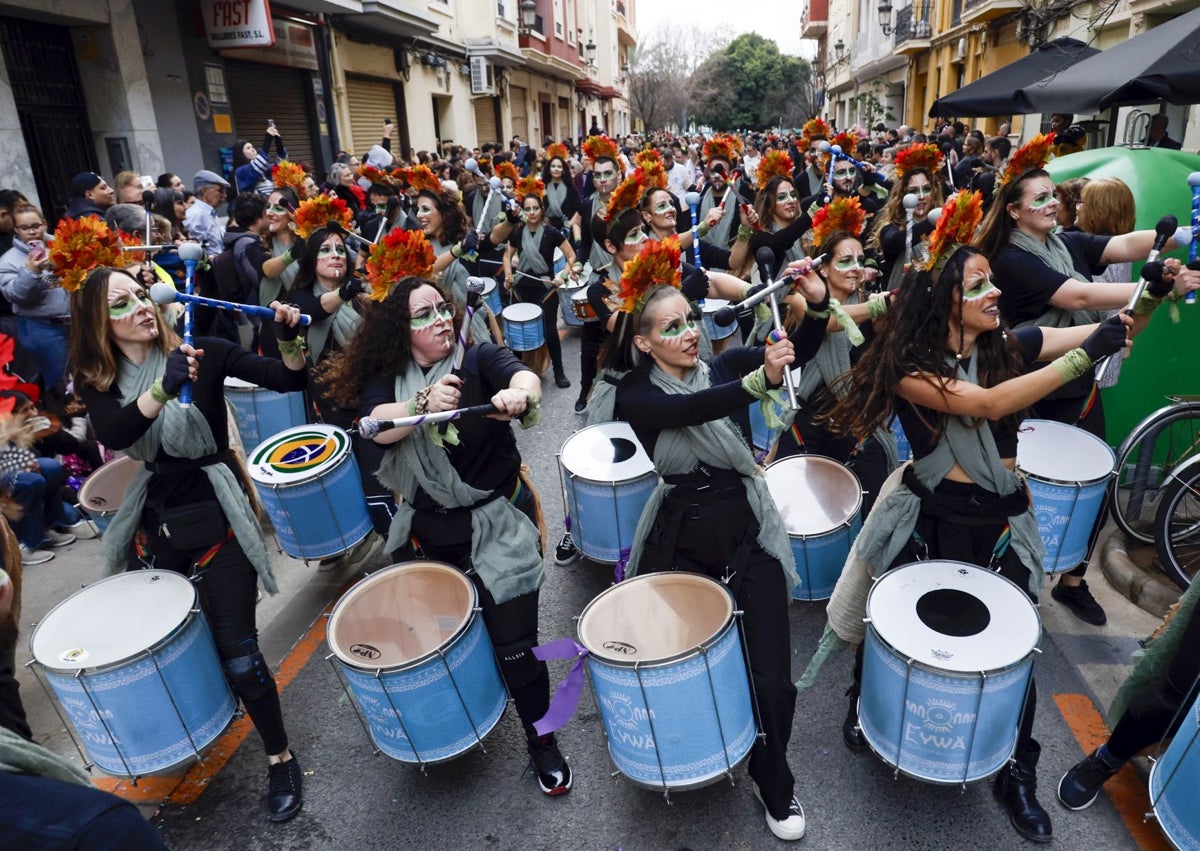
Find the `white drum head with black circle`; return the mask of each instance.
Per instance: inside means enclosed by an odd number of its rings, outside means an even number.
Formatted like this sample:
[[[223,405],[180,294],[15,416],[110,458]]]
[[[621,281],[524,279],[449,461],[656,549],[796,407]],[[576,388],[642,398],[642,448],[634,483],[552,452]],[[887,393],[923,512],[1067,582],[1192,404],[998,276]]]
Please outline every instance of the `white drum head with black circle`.
[[[611,422],[584,428],[569,437],[563,444],[560,461],[566,470],[577,477],[599,482],[620,482],[633,480],[654,471],[653,463],[638,440],[631,426],[624,422]]]

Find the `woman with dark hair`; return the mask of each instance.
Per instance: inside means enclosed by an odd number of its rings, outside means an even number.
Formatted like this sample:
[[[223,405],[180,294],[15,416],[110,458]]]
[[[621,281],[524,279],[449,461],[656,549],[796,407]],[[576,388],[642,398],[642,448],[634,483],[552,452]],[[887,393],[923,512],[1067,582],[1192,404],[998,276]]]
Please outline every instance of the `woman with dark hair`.
[[[1068,179],[1056,185],[1055,190],[1055,196],[1059,203],[1057,217],[1057,223],[1061,231],[1083,230],[1078,224],[1079,207],[1083,191],[1091,179],[1084,177]]]
[[[676,197],[665,188],[651,187],[644,192],[639,207],[645,229],[650,239],[658,241],[672,237],[678,238],[681,248],[688,258],[693,258],[691,228],[679,229],[680,211]],[[737,238],[730,248],[722,248],[701,238],[700,243],[701,266],[706,269],[739,269],[746,265],[751,235],[749,228],[739,228]]]
[[[261,147],[257,150],[252,143],[244,140],[238,140],[234,148],[234,182],[238,193],[253,191],[265,196],[270,193],[274,185],[271,178],[272,165],[268,155],[273,141],[276,148],[277,160],[287,159],[288,154],[279,131],[271,121],[265,131]]]
[[[542,171],[542,179],[545,189],[544,197],[545,217],[550,225],[562,231],[569,231],[573,244],[578,244],[581,236],[581,201],[567,168],[568,153],[565,145],[558,144],[550,146],[547,152],[547,160]]]
[[[1000,299],[986,256],[961,241],[971,238],[982,212],[979,195],[961,192],[945,207],[930,244],[931,260],[898,295],[874,341],[847,376],[847,394],[828,413],[830,428],[862,439],[899,416],[916,458],[890,477],[858,537],[828,611],[832,632],[846,641],[860,642],[863,636],[862,609],[868,584],[888,569],[926,559],[948,559],[989,567],[1025,590],[1035,604],[1044,579],[1042,561],[1045,550],[1025,484],[1016,473],[1017,430],[1024,411],[1035,402],[1091,368],[1094,363],[1126,345],[1128,333],[1144,325],[1159,297],[1148,295],[1137,311],[1139,318],[1115,317],[1102,325],[1007,331],[998,308]],[[1035,798],[1036,768],[1041,748],[1032,736],[1035,689],[1031,684],[1019,722],[1015,758],[997,777],[996,790],[1016,830],[1028,840],[1050,841],[1051,819]],[[868,745],[858,725],[857,701],[864,654],[859,644],[843,737],[850,750],[863,751]],[[1052,361],[1048,368],[1023,374],[1025,363]],[[826,638],[816,659],[822,659],[831,641]]]
[[[182,191],[171,188],[158,188],[154,192],[153,212],[167,219],[171,224],[172,241],[179,241],[187,238],[187,234],[184,224],[184,218],[187,209]]]
[[[927,219],[929,212],[942,206],[943,197],[941,180],[936,177],[941,167],[942,155],[931,145],[911,147],[897,155],[895,166],[897,178],[882,210],[876,215],[870,236],[865,245],[867,252],[879,263],[879,277],[887,291],[898,288],[906,271],[905,260],[906,253],[912,251],[914,259],[920,259],[915,251],[921,244],[921,239],[933,231],[933,226]],[[902,200],[908,195],[913,195],[917,202],[913,212],[911,233],[908,225],[907,211]]]
[[[173,189],[183,192],[186,188],[184,181],[178,175],[168,172],[159,175],[156,180],[156,187],[160,189]]]
[[[799,282],[813,309],[792,335],[766,347],[740,347],[718,354],[710,366],[699,360],[699,326],[688,301],[680,292],[679,249],[670,241],[649,244],[624,271],[621,294],[628,312],[610,348],[607,365],[624,374],[616,393],[616,415],[630,424],[663,479],[641,515],[625,575],[645,571],[682,570],[699,573],[726,584],[743,613],[742,621],[749,671],[763,733],[751,750],[749,769],[757,799],[765,806],[767,827],[780,839],[797,840],[805,833],[805,815],[794,793],[795,780],[786,760],[797,692],[792,682],[788,601],[797,576],[783,523],[748,446],[747,437],[728,417],[757,401],[770,400],[782,384],[783,370],[808,360],[823,338],[828,306],[824,284],[813,275],[802,275]]]
[[[792,179],[792,160],[787,154],[774,150],[763,155],[758,170],[758,190],[753,209],[747,217],[747,224],[762,227],[751,239],[749,248],[755,257],[762,246],[770,247],[774,256],[774,267],[770,272],[777,275],[784,265],[803,259],[804,253],[800,242],[801,236],[811,228],[812,220],[808,213],[802,210],[799,195]]]
[[[532,654],[537,641],[539,590],[544,578],[533,496],[519,475],[521,459],[509,421],[519,419],[526,428],[539,422],[540,379],[505,348],[485,342],[468,346],[459,370],[453,368],[458,345],[454,306],[430,279],[408,275],[395,282],[374,280],[359,334],[331,363],[325,377],[344,406],[356,405],[361,416],[385,419],[491,403],[497,414],[458,419],[443,436],[437,426],[386,429],[373,439],[386,450],[377,477],[402,499],[391,525],[385,549],[391,561],[431,559],[449,562],[468,574],[478,590],[484,623],[494,644],[501,671],[521,721],[539,786],[548,797],[569,792],[573,777],[552,733],[541,737],[532,726],[549,708],[549,677],[546,665]]]
[[[1101,311],[1125,307],[1137,289],[1135,282],[1094,286],[1091,279],[1108,264],[1145,259],[1153,244],[1156,232],[1147,229],[1110,237],[1074,231],[1056,233],[1059,204],[1052,179],[1043,168],[1053,136],[1038,136],[1012,156],[976,243],[989,258],[1003,293],[1000,310],[1013,326],[1070,327],[1098,321]],[[1033,416],[1073,425],[1105,438],[1103,403],[1093,375],[1087,372],[1033,405]],[[1053,598],[1089,624],[1104,625],[1107,616],[1091,594],[1084,579],[1087,561],[1062,576],[1052,591]],[[1200,273],[1184,269],[1175,276],[1175,287],[1181,292],[1200,281]],[[1103,513],[1097,518],[1096,533],[1103,524]],[[1168,240],[1165,250],[1175,248],[1174,240]]]
[[[303,256],[305,241],[298,236],[294,229],[294,216],[299,206],[299,200],[294,189],[288,186],[277,187],[268,195],[265,213],[268,223],[270,257],[263,262],[263,273],[259,283],[258,304],[265,305],[281,298],[292,289],[299,267],[298,262]],[[264,355],[278,357],[278,350],[270,327],[264,323],[259,332],[259,346]]]
[[[277,822],[292,818],[302,807],[302,772],[287,743],[277,687],[258,644],[254,617],[258,582],[271,594],[278,592],[261,530],[246,493],[247,477],[228,447],[227,412],[223,391],[225,377],[235,377],[278,392],[301,390],[306,384],[306,368],[297,334],[299,310],[274,302],[276,334],[284,351],[283,360],[261,358],[222,338],[198,338],[193,346],[181,344],[136,277],[123,270],[97,268],[72,297],[71,360],[77,372],[74,387],[86,405],[99,441],[142,462],[102,540],[108,574],[143,566],[176,571],[194,580],[227,677],[262,738],[269,766],[268,818]],[[192,405],[182,407],[176,399],[186,381],[192,384]]]

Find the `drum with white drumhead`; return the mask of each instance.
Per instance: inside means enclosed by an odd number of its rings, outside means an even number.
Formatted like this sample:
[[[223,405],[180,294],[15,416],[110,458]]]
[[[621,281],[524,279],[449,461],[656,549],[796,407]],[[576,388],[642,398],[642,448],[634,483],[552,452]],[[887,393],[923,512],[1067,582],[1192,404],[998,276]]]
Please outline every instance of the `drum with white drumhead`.
[[[87,478],[79,492],[79,504],[95,524],[102,534],[105,531],[122,503],[126,489],[135,472],[142,467],[142,463],[128,456],[121,456],[106,463],[97,469]]]
[[[273,435],[306,422],[303,392],[280,393],[263,388],[238,378],[226,377],[224,383],[225,397],[236,413],[235,420],[243,447],[251,449]]]

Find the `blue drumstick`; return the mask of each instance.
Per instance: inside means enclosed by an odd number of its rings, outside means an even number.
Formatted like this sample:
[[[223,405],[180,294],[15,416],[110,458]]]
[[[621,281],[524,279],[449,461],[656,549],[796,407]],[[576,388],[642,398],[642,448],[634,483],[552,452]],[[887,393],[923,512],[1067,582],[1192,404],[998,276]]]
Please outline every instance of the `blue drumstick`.
[[[198,243],[184,243],[179,246],[178,253],[185,267],[185,280],[186,294],[194,297],[194,283],[196,267],[203,256],[203,249]],[[193,345],[194,309],[192,303],[185,303],[184,330],[184,343],[189,346]],[[192,400],[192,387],[189,380],[182,385],[179,396],[179,403],[181,407],[190,407]]]
[[[1192,191],[1192,201],[1191,224],[1193,235],[1193,239],[1189,247],[1189,266],[1200,259],[1200,240],[1196,239],[1197,231],[1200,227],[1200,172],[1193,172],[1188,175],[1187,181]],[[1195,292],[1189,292],[1184,301],[1189,304],[1195,304]]]
[[[269,319],[275,319],[275,309],[267,307],[240,303],[180,293],[171,285],[164,282],[158,282],[151,286],[150,298],[157,303],[164,305],[179,301],[189,307],[194,304],[253,315]],[[301,326],[309,326],[312,320],[310,315],[300,314],[300,322]]]
[[[695,264],[698,269],[702,267],[700,251],[700,238],[698,230],[698,208],[700,201],[700,194],[693,191],[686,194],[685,199],[690,209],[692,224],[692,231],[694,260]]]

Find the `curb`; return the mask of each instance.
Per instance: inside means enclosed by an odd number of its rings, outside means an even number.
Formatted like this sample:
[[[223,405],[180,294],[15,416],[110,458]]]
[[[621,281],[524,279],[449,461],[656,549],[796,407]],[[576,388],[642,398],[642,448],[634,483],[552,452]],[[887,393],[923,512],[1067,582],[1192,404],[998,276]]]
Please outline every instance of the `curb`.
[[[1130,545],[1128,537],[1121,530],[1115,530],[1101,543],[1100,558],[1102,572],[1116,591],[1147,612],[1157,617],[1163,617],[1169,607],[1178,601],[1182,592],[1175,584],[1159,572],[1141,568],[1129,556],[1127,550]]]

